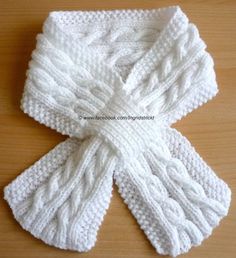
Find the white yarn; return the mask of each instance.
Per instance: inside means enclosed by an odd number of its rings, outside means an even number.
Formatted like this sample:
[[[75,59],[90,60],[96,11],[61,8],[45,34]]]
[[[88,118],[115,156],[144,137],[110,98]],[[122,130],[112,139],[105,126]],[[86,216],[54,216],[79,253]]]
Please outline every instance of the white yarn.
[[[110,202],[113,177],[121,195],[150,241],[158,253],[175,256],[186,252],[193,246],[199,245],[212,231],[227,213],[230,204],[231,192],[227,185],[217,177],[195,151],[187,139],[174,129],[170,125],[210,99],[218,92],[212,57],[205,50],[206,46],[200,37],[196,26],[190,23],[185,15],[178,6],[153,10],[77,11],[51,12],[43,27],[43,33],[37,36],[37,47],[33,52],[28,71],[22,103],[22,110],[41,123],[71,137],[56,147],[24,172],[5,188],[5,198],[8,202],[15,217],[22,227],[47,243],[60,248],[81,251],[88,251],[95,245],[97,233]],[[125,117],[154,116],[155,120],[124,119],[108,120],[94,119],[95,116]]]

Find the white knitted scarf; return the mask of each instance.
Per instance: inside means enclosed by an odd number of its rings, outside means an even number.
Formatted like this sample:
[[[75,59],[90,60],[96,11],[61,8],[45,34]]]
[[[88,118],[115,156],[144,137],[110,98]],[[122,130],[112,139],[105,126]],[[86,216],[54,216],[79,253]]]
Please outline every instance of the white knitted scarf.
[[[22,110],[36,120],[70,137],[43,157],[19,176],[5,188],[5,198],[9,204],[16,219],[23,228],[48,244],[61,248],[75,250],[81,252],[90,250],[95,244],[98,230],[111,200],[113,178],[122,197],[148,238],[159,254],[176,256],[199,244],[210,235],[221,219],[227,214],[230,203],[231,193],[228,187],[199,156],[186,138],[169,126],[216,95],[217,91],[213,60],[205,50],[206,46],[200,37],[196,26],[192,24],[178,6],[154,10],[77,11],[58,11],[50,13],[43,26],[43,33],[37,36],[37,47],[33,52],[28,71],[22,103]]]

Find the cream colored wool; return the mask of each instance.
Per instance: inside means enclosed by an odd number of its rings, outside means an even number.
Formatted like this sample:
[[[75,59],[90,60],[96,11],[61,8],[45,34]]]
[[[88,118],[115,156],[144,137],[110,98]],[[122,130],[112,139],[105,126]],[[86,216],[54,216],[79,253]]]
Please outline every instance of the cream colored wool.
[[[178,6],[154,10],[77,11],[63,11],[51,12],[44,24],[42,34],[37,35],[37,47],[33,52],[28,71],[22,103],[22,110],[36,120],[70,137],[43,157],[19,176],[5,188],[5,198],[9,204],[16,219],[23,228],[48,244],[61,248],[75,250],[81,252],[90,250],[95,244],[97,233],[110,202],[112,191],[113,177],[121,195],[139,224],[158,253],[175,256],[186,252],[193,246],[200,245],[203,240],[210,235],[221,219],[227,215],[231,197],[230,189],[199,156],[186,138],[169,126],[216,95],[217,91],[213,60],[206,50],[206,45],[199,36],[196,26],[192,24]],[[104,116],[154,116],[154,120],[120,120],[82,119],[86,117]]]

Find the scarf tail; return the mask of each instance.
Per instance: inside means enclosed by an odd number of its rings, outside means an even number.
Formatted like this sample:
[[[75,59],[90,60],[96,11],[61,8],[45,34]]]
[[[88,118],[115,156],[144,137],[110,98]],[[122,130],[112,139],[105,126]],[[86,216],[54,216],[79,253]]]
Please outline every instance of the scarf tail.
[[[109,151],[105,146],[101,146],[101,140],[93,138],[86,140],[80,145],[79,141],[74,138],[71,138],[60,144],[25,171],[4,189],[4,197],[9,204],[16,220],[20,223],[23,228],[46,243],[64,249],[76,250],[80,252],[88,251],[95,245],[97,233],[110,202],[112,191],[112,181],[115,162],[114,156],[110,155]],[[100,152],[97,153],[98,147]]]
[[[123,170],[116,171],[115,175],[116,183],[118,186],[120,194],[152,244],[160,254],[176,256],[180,254],[185,253],[193,246],[200,245],[203,240],[211,235],[212,231],[219,223],[222,218],[227,215],[230,203],[231,193],[227,185],[220,179],[215,174],[200,157],[195,151],[187,139],[174,129],[169,128],[162,131],[162,137],[164,140],[163,146],[157,146],[149,149],[137,159],[132,162]]]

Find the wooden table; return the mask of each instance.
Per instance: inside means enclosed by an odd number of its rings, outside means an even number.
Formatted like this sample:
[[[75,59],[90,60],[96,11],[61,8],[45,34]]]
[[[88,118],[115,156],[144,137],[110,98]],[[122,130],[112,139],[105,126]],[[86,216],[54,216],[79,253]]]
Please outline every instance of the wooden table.
[[[54,10],[95,9],[138,8],[157,8],[163,6],[179,4],[183,10],[198,27],[202,37],[208,43],[208,49],[214,58],[220,93],[214,100],[200,108],[175,125],[190,140],[197,150],[217,173],[223,179],[228,183],[233,192],[233,200],[228,216],[214,232],[212,236],[199,247],[193,249],[184,257],[213,258],[230,258],[236,257],[236,205],[234,194],[236,194],[236,66],[236,1],[182,1],[128,0],[124,1],[92,0],[81,1],[65,0],[57,0],[53,1],[45,0],[8,0],[0,2],[0,141],[0,185],[1,189],[0,208],[0,257],[18,258],[53,257],[60,257],[127,258],[134,257],[139,258],[156,257],[157,255],[118,194],[115,188],[111,204],[99,233],[96,247],[89,252],[84,254],[68,251],[63,251],[46,245],[23,230],[13,218],[11,211],[7,204],[3,199],[3,187],[12,180],[26,168],[46,153],[54,146],[66,138],[36,122],[24,114],[19,107],[24,84],[26,71],[31,52],[35,46],[35,35],[41,31],[41,26],[49,11]]]

